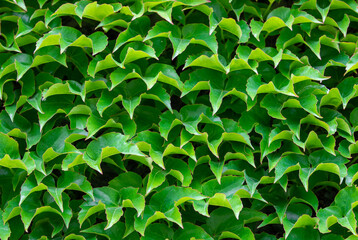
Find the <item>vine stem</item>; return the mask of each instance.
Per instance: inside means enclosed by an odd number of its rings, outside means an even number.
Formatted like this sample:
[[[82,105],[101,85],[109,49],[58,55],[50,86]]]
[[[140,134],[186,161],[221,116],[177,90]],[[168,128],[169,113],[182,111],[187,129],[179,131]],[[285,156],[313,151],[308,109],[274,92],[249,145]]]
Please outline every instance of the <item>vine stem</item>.
[[[268,6],[263,15],[264,20],[265,19],[271,8],[274,1],[270,1],[269,5]],[[264,38],[265,39],[268,37],[269,33],[267,33]]]
[[[270,10],[274,1],[270,1],[270,3],[264,13],[263,15],[264,19]]]
[[[355,157],[355,158],[348,163],[347,162],[347,167],[349,167],[353,165],[358,159],[358,156]]]

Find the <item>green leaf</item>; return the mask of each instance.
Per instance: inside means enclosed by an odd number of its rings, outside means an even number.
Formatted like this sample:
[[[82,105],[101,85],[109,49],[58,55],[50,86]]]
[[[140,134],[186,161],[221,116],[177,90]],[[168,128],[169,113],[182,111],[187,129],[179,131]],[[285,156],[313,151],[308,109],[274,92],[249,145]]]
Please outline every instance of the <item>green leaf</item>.
[[[204,230],[212,236],[220,238],[227,238],[229,237],[235,239],[255,239],[253,234],[249,228],[244,227],[245,215],[240,215],[240,220],[236,219],[230,210],[223,208],[217,208],[210,214],[210,218],[208,218],[205,225],[203,225]],[[249,212],[249,214],[253,214],[253,212]]]
[[[158,219],[165,218],[177,224],[182,227],[182,223],[181,216],[179,210],[177,206],[187,201],[192,200],[201,200],[205,198],[205,197],[197,191],[193,189],[180,187],[170,186],[153,195],[151,198],[149,205],[146,206],[143,217],[135,217],[135,229],[143,235],[145,229],[149,224]]]
[[[60,48],[56,47],[52,47],[50,46],[48,47],[44,47],[37,51],[36,52],[34,56],[35,56],[31,65],[31,67],[36,67],[42,64],[45,64],[51,62],[57,62],[61,64],[66,67],[67,67],[66,59],[66,55],[64,53],[60,53]]]
[[[100,166],[101,160],[105,158],[119,153],[124,154],[128,154],[138,156],[146,156],[141,152],[140,152],[137,146],[127,141],[129,137],[118,133],[108,133],[89,143],[84,154],[84,159],[90,167],[102,173]]]
[[[323,75],[317,70],[309,66],[306,66],[302,67],[296,68],[292,71],[291,76],[291,78],[294,83],[295,83],[309,79],[319,81],[321,81],[329,79],[329,77],[326,77]]]
[[[101,21],[106,17],[114,13],[115,12],[113,6],[109,4],[97,4],[97,2],[92,2],[94,3],[89,3],[84,9],[82,13],[82,14],[79,15],[77,11],[77,13],[81,18],[83,17],[91,19],[98,21]]]
[[[357,172],[358,132],[357,81],[358,57],[356,28],[358,3],[353,0],[252,1],[210,0],[56,1],[0,0],[0,98],[2,105],[0,116],[0,239],[189,239],[314,239],[331,240],[356,239]]]
[[[156,82],[159,81],[173,86],[181,90],[183,86],[183,84],[180,79],[175,69],[170,65],[158,63],[156,63],[151,65],[146,69],[145,76],[143,79],[146,84],[148,89],[151,89]]]
[[[159,37],[171,37],[180,38],[181,33],[179,27],[170,23],[167,21],[158,21],[151,30],[148,31],[148,33],[145,38],[144,41],[154,38]]]
[[[356,54],[352,56],[347,64],[346,69],[346,73],[347,73],[354,70],[358,68],[358,54],[357,56]]]
[[[282,75],[280,74],[279,74],[274,77],[273,81],[266,84],[265,84],[261,81],[262,77],[262,76],[258,75],[254,75],[247,80],[246,91],[253,101],[254,99],[258,93],[281,93],[290,96],[297,96],[293,88],[293,83],[288,79]]]
[[[354,234],[356,234],[357,220],[356,222],[355,216],[352,210],[356,204],[357,200],[357,191],[356,187],[346,187],[339,192],[335,198],[334,203],[330,206],[326,208],[322,209],[318,212],[318,216],[320,220],[319,225],[319,230],[322,232],[328,232],[328,228],[336,222],[337,222],[341,225],[346,228]]]
[[[121,52],[120,57],[121,63],[120,65],[123,69],[126,64],[127,64],[136,60],[149,57],[150,58],[158,59],[156,55],[155,50],[151,47],[142,43],[138,42],[135,42],[127,44]]]
[[[87,37],[81,34],[81,32],[74,28],[70,27],[59,27],[55,28],[37,41],[36,46],[35,52],[39,51],[43,47],[54,45],[60,45],[60,50],[61,55],[67,48],[71,46],[80,47],[88,47],[92,48],[93,55],[104,50],[108,43],[107,36],[104,35],[103,32],[96,32]]]
[[[4,239],[6,240],[10,237],[11,233],[11,231],[8,223],[4,223],[3,220],[0,224],[0,239]],[[1,215],[3,215],[3,213],[1,210]]]
[[[150,225],[146,228],[146,230],[144,236],[140,239],[145,240],[159,240],[172,239],[174,234],[174,231],[166,225],[164,224],[155,223]]]
[[[220,28],[229,32],[233,34],[238,38],[241,38],[242,34],[242,32],[241,28],[239,24],[237,24],[235,20],[231,18],[223,18],[220,22],[219,24]]]
[[[210,197],[208,204],[226,207],[231,209],[234,213],[236,218],[238,218],[239,214],[243,207],[240,197],[235,193],[240,190],[244,181],[243,177],[232,177],[229,176],[221,178],[221,185],[215,180],[211,180],[205,183],[202,187],[203,194]]]
[[[37,155],[43,158],[45,162],[49,161],[56,157],[60,155],[60,154],[73,153],[79,152],[71,143],[77,140],[85,138],[85,132],[80,130],[69,130],[68,127],[59,127],[61,128],[56,128],[46,133],[41,139],[36,148]]]
[[[318,231],[314,229],[309,227],[303,227],[301,228],[296,228],[292,230],[290,234],[289,234],[287,238],[288,240],[301,239],[309,238],[313,240],[316,240],[320,239],[320,235]]]
[[[110,79],[112,84],[110,89],[108,90],[111,90],[124,81],[128,79],[135,78],[141,78],[140,74],[137,72],[140,72],[137,65],[130,65],[132,66],[128,66],[124,69],[120,68],[118,68],[110,74]]]
[[[89,118],[88,116],[87,123],[88,134],[87,139],[92,137],[95,133],[104,128],[110,128],[108,127],[118,128],[122,128],[122,124],[116,122],[112,119],[101,118],[98,114],[91,114]],[[100,110],[102,105],[101,105],[99,101],[97,105],[99,109]],[[135,125],[130,127],[134,127],[135,129]]]
[[[140,216],[142,213],[145,207],[145,200],[144,196],[139,193],[137,188],[127,187],[120,190],[120,194],[121,200],[123,207],[131,207],[136,209],[137,211],[137,216]]]
[[[204,46],[208,48],[215,54],[216,54],[218,50],[218,46],[217,44],[215,35],[209,33],[209,28],[203,24],[188,24],[183,27],[182,32],[182,38],[180,39],[175,36],[170,36],[169,38],[172,43],[174,51],[173,55],[173,59],[183,52],[187,47],[190,43],[199,44]]]
[[[24,74],[31,68],[31,65],[33,61],[33,57],[28,54],[21,53],[11,56],[1,67],[1,72],[0,77],[2,77],[11,72],[16,71],[17,75],[17,80],[21,79]]]
[[[315,227],[317,223],[316,219],[310,217],[311,213],[310,208],[307,206],[303,204],[294,204],[289,206],[286,212],[286,218],[283,219],[283,225],[285,229],[285,233],[287,237],[293,229],[302,227],[306,227],[310,226]],[[296,217],[299,216],[298,218]]]
[[[210,93],[209,95],[210,101],[212,105],[213,109],[213,114],[214,114],[219,110],[222,100],[226,93],[225,89],[224,91],[224,86],[225,82],[224,79],[223,74],[214,74],[218,72],[212,71],[208,72],[211,76],[209,80]]]
[[[221,61],[220,56],[217,54],[212,54],[210,57],[206,55],[201,55],[198,57],[192,56],[187,59],[185,63],[184,69],[188,67],[192,67],[196,66],[199,67],[203,67],[207,68],[212,69],[226,73],[226,74],[229,73],[230,69],[230,67],[229,66],[225,66]]]
[[[200,227],[191,223],[187,222],[183,224],[183,229],[180,229],[175,232],[174,235],[173,239],[177,240],[182,239],[189,239],[191,238],[208,240],[212,240],[213,238],[206,232]]]
[[[71,218],[72,216],[72,211],[70,207],[69,206],[69,202],[70,198],[65,194],[63,195],[64,205],[64,211],[61,213],[55,206],[54,201],[49,195],[45,196],[45,204],[47,201],[47,205],[42,206],[41,203],[39,194],[32,194],[21,204],[21,208],[22,210],[20,214],[25,227],[25,230],[27,230],[35,216],[45,212],[52,212],[61,216],[65,223],[67,227],[68,226]]]
[[[60,177],[57,181],[57,185],[55,186],[48,186],[48,191],[50,194],[55,200],[61,211],[63,211],[63,207],[62,192],[65,190],[74,190],[81,191],[87,194],[93,199],[94,199],[93,192],[90,182],[88,182],[86,178],[83,176],[77,173],[69,171],[65,171]]]
[[[350,100],[356,95],[358,86],[357,88],[358,83],[356,78],[346,78],[340,83],[339,83],[337,87],[339,91],[342,100],[343,106],[343,108],[346,108],[347,105]]]
[[[345,181],[348,186],[352,186],[354,182],[355,182],[358,177],[356,169],[357,169],[358,165],[356,164],[353,165],[348,168],[347,175],[345,179]]]
[[[90,227],[81,231],[82,232],[84,233],[95,234],[99,236],[105,237],[108,239],[113,239],[117,237],[122,237],[124,234],[124,225],[122,222],[118,222],[109,229],[105,229],[106,224],[105,223],[101,223],[93,225]]]
[[[5,167],[12,168],[22,168],[26,171],[26,167],[24,163],[23,164],[21,160],[18,159],[20,158],[19,149],[18,143],[7,135],[3,133],[0,133],[0,156],[1,160],[0,161],[0,165]]]
[[[119,204],[120,198],[119,192],[111,188],[107,187],[100,188],[94,188],[93,192],[94,196],[94,200],[88,197],[84,197],[86,201],[80,206],[81,209],[79,213],[78,219],[81,226],[87,218],[96,213],[100,211],[105,210],[107,221],[106,229],[108,229],[112,226],[117,222],[118,222],[120,218],[123,214],[122,208]]]
[[[270,12],[270,13],[267,17],[262,29],[263,31],[267,31],[269,33],[276,30],[287,26],[290,29],[292,29],[292,25],[294,21],[294,17],[291,13],[289,8],[281,7],[277,8]]]
[[[148,17],[142,16],[144,17],[137,18],[130,22],[130,24],[127,29],[119,34],[116,40],[116,43],[113,52],[117,51],[121,46],[128,42],[135,41],[142,41],[143,39],[144,34],[146,34],[146,30],[149,29],[150,25],[150,21]]]
[[[149,154],[153,161],[157,164],[162,168],[164,168],[163,157],[164,150],[163,146],[164,142],[161,136],[157,133],[146,131],[142,131],[144,132],[141,132],[135,137],[133,141],[139,148],[140,149],[144,149],[141,151],[147,151],[145,150],[149,149]]]
[[[109,187],[110,187],[114,189],[120,189],[126,187],[142,188],[142,181],[141,177],[137,174],[133,172],[127,172],[125,173],[119,174],[116,178],[112,179],[109,183]]]

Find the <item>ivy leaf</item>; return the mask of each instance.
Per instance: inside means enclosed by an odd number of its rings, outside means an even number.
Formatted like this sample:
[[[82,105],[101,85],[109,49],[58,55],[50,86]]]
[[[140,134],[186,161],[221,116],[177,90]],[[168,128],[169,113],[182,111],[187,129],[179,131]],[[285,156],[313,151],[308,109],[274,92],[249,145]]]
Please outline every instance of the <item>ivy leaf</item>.
[[[37,145],[36,150],[37,154],[43,158],[45,162],[49,161],[58,156],[62,154],[70,153],[74,153],[79,152],[71,143],[77,140],[81,139],[85,137],[85,132],[78,130],[69,130],[68,127],[62,127],[60,128],[56,128],[46,133]]]
[[[283,225],[285,229],[286,236],[290,236],[289,235],[292,230],[293,229],[303,227],[307,227],[312,226],[312,227],[316,226],[317,222],[315,219],[310,217],[311,213],[310,214],[310,210],[306,205],[302,204],[295,204],[289,206],[286,212],[286,216],[287,216],[283,221]],[[297,218],[296,216],[301,216]]]
[[[102,173],[100,166],[101,160],[105,158],[119,153],[124,154],[129,154],[139,156],[146,156],[142,152],[141,153],[135,144],[127,142],[128,137],[118,133],[110,133],[103,135],[89,144],[88,145],[84,154],[84,160],[94,169]]]
[[[108,239],[112,239],[116,237],[120,236],[120,237],[124,235],[124,227],[122,222],[118,222],[109,229],[105,229],[105,223],[100,223],[92,226],[88,228],[81,231],[81,232],[86,233],[95,234],[97,235],[106,237]]]
[[[293,70],[291,74],[291,78],[295,83],[301,81],[303,81],[309,79],[320,81],[326,80],[330,78],[322,75],[319,71],[309,66],[305,66],[303,67],[297,68]]]
[[[198,238],[196,239],[212,240],[213,238],[206,232],[200,227],[191,223],[188,222],[183,224],[183,229],[177,230],[174,235],[173,239],[177,240],[182,239],[187,239],[193,237]]]
[[[144,240],[156,240],[158,239],[163,240],[173,238],[174,232],[174,231],[164,224],[155,223],[150,225],[146,228],[146,231],[143,237],[141,238]]]
[[[263,31],[267,31],[269,33],[278,29],[286,26],[290,29],[292,29],[292,25],[294,21],[294,17],[291,13],[289,8],[280,7],[280,8],[275,9],[272,11],[270,13],[267,17],[262,29]]]
[[[133,142],[140,148],[138,149],[148,149],[149,146],[149,154],[152,159],[156,163],[162,168],[164,168],[164,164],[163,159],[164,148],[163,146],[164,142],[161,136],[157,133],[146,131],[142,131],[144,132],[139,133]]]
[[[128,42],[135,41],[142,41],[143,39],[142,34],[146,33],[145,32],[145,29],[148,29],[150,25],[150,21],[149,18],[145,17],[140,17],[131,22],[127,29],[120,34],[116,40],[116,43],[113,52],[117,51],[122,45]]]
[[[356,234],[356,230],[357,222],[355,219],[355,215],[352,210],[353,206],[357,200],[356,191],[357,191],[356,187],[346,187],[339,192],[336,197],[332,205],[319,211],[318,216],[320,220],[319,225],[319,230],[322,232],[328,232],[328,228],[337,221],[341,225],[346,228],[354,234]],[[327,221],[329,217],[330,221]]]
[[[79,12],[76,8],[77,13],[81,18],[84,17],[92,19],[97,21],[101,21],[102,20],[106,17],[114,13],[114,9],[112,5],[108,4],[97,4],[97,2],[87,4],[80,15]]]
[[[242,188],[243,181],[244,181],[242,177],[230,177],[228,176],[221,179],[221,184],[219,185],[217,181],[213,180],[209,181],[202,186],[203,194],[210,197],[208,201],[209,204],[214,205],[226,207],[231,209],[234,213],[236,218],[238,218],[239,214],[243,207],[240,197],[235,193]]]
[[[132,42],[134,43],[127,44],[121,52],[120,58],[121,62],[120,66],[124,69],[124,65],[139,59],[148,57],[158,59],[155,53],[155,50],[151,47],[138,42]]]
[[[93,191],[94,196],[94,200],[88,197],[84,199],[87,200],[80,206],[81,210],[78,217],[81,226],[85,220],[92,215],[100,211],[105,210],[107,218],[107,224],[106,229],[110,228],[114,224],[119,221],[120,218],[123,214],[122,208],[119,204],[120,197],[119,192],[111,188],[107,187],[100,188],[95,188]]]
[[[61,211],[63,211],[63,207],[62,192],[65,190],[74,190],[81,191],[87,194],[93,199],[94,199],[93,192],[90,182],[88,182],[86,178],[83,176],[77,173],[69,171],[68,171],[61,175],[60,177],[57,181],[57,186],[48,186],[48,191],[50,194],[55,200]]]
[[[209,48],[214,54],[216,54],[218,50],[218,48],[215,35],[214,34],[210,35],[208,27],[202,24],[188,24],[183,27],[182,32],[182,37],[183,38],[179,39],[175,37],[170,38],[171,42],[172,42],[174,51],[173,55],[173,59],[183,52],[189,44],[190,43],[200,44],[204,46]]]
[[[222,63],[220,58],[218,54],[214,54],[210,56],[210,57],[204,54],[205,55],[201,55],[198,57],[192,56],[187,59],[185,63],[184,69],[188,67],[192,67],[195,66],[199,67],[203,67],[207,68],[212,69],[226,73],[229,73],[230,71],[230,66],[227,66]]]
[[[54,45],[59,45],[61,50],[60,51],[61,55],[68,47],[72,46],[83,47],[88,47],[92,48],[93,56],[99,52],[103,51],[107,44],[108,43],[107,38],[102,32],[96,32],[87,37],[81,34],[81,32],[74,28],[70,27],[59,27],[55,28],[43,37],[36,43],[36,47],[35,52],[39,51],[43,47]]]
[[[339,91],[342,100],[343,106],[343,108],[346,108],[347,105],[350,100],[356,95],[358,86],[357,79],[355,78],[345,78],[337,87]]]
[[[72,216],[72,211],[70,207],[69,206],[69,202],[70,198],[65,194],[63,195],[64,205],[64,211],[61,213],[55,206],[54,200],[48,195],[45,195],[45,201],[48,205],[43,206],[41,205],[40,196],[39,194],[33,194],[28,198],[21,204],[21,208],[22,210],[20,214],[25,227],[25,230],[27,230],[35,216],[41,213],[46,212],[52,212],[61,216],[67,227],[69,224],[70,220]]]
[[[243,220],[239,221],[235,218],[233,214],[228,209],[224,208],[218,208],[212,212],[206,223],[203,227],[211,236],[216,236],[220,238],[230,237],[238,239],[242,238],[249,239],[254,239],[254,235],[249,228],[243,227]],[[228,223],[232,222],[230,223],[236,222],[235,227],[231,224]],[[240,216],[243,217],[245,216]]]
[[[177,206],[189,200],[201,200],[205,198],[205,197],[195,190],[190,188],[184,188],[172,186],[165,188],[151,197],[150,203],[146,207],[143,214],[143,218],[137,217],[135,219],[135,224],[134,222],[135,229],[143,235],[145,231],[146,227],[154,221],[160,219],[165,218],[181,226],[182,224],[181,215]]]
[[[16,71],[17,73],[17,80],[21,79],[24,74],[31,68],[31,65],[33,61],[33,57],[28,54],[20,53],[10,57],[6,62],[2,64],[0,77],[2,77],[7,74],[11,72]]]
[[[11,233],[11,231],[8,223],[4,223],[2,220],[0,227],[0,238],[3,239],[8,239],[10,237]],[[1,212],[1,215],[3,215],[3,212]]]
[[[143,79],[146,84],[148,89],[151,89],[156,82],[159,81],[173,86],[181,90],[183,86],[183,84],[180,78],[175,69],[171,66],[166,64],[156,63],[151,65],[147,68],[145,75]]]

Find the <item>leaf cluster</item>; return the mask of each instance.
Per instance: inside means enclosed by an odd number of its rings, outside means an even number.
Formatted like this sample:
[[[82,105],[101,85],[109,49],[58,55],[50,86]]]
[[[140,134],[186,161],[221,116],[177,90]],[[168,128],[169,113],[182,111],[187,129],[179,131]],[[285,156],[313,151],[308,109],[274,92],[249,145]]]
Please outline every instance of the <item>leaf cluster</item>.
[[[357,41],[358,3],[353,0],[250,1],[212,0],[100,0],[96,1],[30,0],[2,0],[0,7],[0,239],[132,239],[149,240],[222,239],[269,240],[274,239],[357,240],[358,154],[358,54]]]

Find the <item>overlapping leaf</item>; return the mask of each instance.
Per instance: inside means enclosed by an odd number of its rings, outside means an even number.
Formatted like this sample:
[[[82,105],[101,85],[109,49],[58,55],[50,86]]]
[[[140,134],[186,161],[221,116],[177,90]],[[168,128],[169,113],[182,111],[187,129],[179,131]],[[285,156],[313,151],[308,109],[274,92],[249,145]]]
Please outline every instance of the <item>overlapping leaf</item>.
[[[356,191],[358,142],[357,74],[358,64],[356,24],[358,18],[357,3],[353,1],[334,0],[282,1],[167,0],[114,1],[7,0],[0,2],[0,99],[2,106],[0,116],[0,239],[292,239],[355,239],[357,234],[356,207]]]

